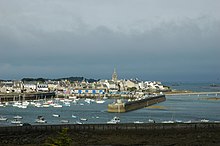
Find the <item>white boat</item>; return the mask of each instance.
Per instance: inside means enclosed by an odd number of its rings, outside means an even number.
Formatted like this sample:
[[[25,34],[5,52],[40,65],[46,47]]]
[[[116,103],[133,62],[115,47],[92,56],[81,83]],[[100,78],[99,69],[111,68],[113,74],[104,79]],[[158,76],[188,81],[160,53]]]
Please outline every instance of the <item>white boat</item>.
[[[74,115],[72,115],[72,118],[76,118],[76,116]]]
[[[82,122],[78,121],[76,121],[76,124],[84,124]]]
[[[16,119],[22,119],[24,117],[17,115],[12,118]]]
[[[56,104],[52,107],[61,108],[63,106],[59,104]]]
[[[64,123],[69,123],[69,120],[62,120],[59,122]]]
[[[139,121],[134,121],[135,124],[141,124],[145,122]]]
[[[54,114],[51,116],[56,117],[60,117],[60,115],[58,114]]]
[[[203,120],[199,120],[204,123],[206,123],[210,121],[206,119],[201,119]]]
[[[64,106],[70,106],[70,102],[68,101],[63,102],[64,104]]]
[[[87,121],[87,119],[85,118],[80,118],[81,121]]]
[[[24,101],[23,103],[22,101],[22,105],[27,106],[30,104],[28,101]]]
[[[6,117],[2,116],[0,116],[0,121],[6,121],[8,119]]]
[[[162,121],[162,123],[173,123],[175,122],[170,120],[168,121]]]
[[[43,116],[38,116],[36,120],[34,121],[37,123],[47,123],[47,122],[44,118]]]
[[[154,123],[156,122],[152,119],[149,119],[148,122],[150,123]]]
[[[24,109],[28,107],[25,105],[17,105],[18,108],[23,108]]]
[[[1,103],[0,102],[0,107],[5,107],[5,105]]]
[[[113,116],[113,119],[112,119],[106,123],[111,124],[115,124],[120,123],[120,118],[115,116],[114,118]]]
[[[175,120],[175,123],[183,123],[183,121],[181,120]]]
[[[96,103],[101,104],[105,102],[104,100],[96,100]]]
[[[16,119],[15,119],[11,121],[11,124],[22,124],[22,122],[20,120]]]
[[[185,121],[184,123],[192,123],[192,121],[190,119],[189,121]]]

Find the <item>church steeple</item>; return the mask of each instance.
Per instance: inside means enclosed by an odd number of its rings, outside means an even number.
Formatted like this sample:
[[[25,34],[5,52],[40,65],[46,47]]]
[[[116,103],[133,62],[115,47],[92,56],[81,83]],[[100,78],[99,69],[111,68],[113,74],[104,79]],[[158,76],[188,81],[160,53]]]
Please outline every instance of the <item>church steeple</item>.
[[[114,71],[112,75],[112,80],[115,82],[117,82],[118,78],[117,80],[117,76],[116,69],[114,67]]]

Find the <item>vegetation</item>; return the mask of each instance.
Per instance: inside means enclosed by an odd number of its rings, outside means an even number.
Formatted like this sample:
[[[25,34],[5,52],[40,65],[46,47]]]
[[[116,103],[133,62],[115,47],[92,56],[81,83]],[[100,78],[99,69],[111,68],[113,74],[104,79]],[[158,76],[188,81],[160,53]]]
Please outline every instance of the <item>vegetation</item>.
[[[68,136],[67,132],[68,130],[69,129],[65,128],[63,129],[62,130],[62,131],[58,133],[58,136],[54,138],[49,137],[46,142],[45,145],[46,146],[70,146],[72,142],[72,139]]]
[[[23,82],[27,81],[25,82],[35,81],[43,83],[44,82],[50,80],[56,81],[67,80],[71,82],[76,82],[74,81],[82,82],[84,80],[90,83],[95,82],[97,82],[99,79],[98,80],[94,79],[89,79],[82,77],[69,77],[65,78],[61,78],[53,79],[37,78],[23,78],[22,80]]]

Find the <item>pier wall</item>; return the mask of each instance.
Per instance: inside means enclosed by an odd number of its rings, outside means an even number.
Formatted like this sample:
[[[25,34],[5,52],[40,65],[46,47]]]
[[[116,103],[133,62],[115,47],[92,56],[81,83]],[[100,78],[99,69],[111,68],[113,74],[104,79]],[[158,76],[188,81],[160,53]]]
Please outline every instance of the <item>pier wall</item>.
[[[21,145],[26,146],[35,145],[43,145],[49,137],[55,138],[58,134],[63,128],[68,128],[68,135],[72,140],[72,145],[124,145],[220,145],[220,123],[194,123],[186,124],[182,123],[180,124],[112,124],[100,124],[78,125],[74,124],[62,125],[36,125],[28,126],[0,127],[0,145],[4,146]]]
[[[0,101],[2,102],[17,101],[32,100],[36,100],[48,98],[55,97],[55,92],[39,92],[37,93],[26,93],[14,94],[12,93],[0,94]]]
[[[131,101],[126,103],[122,103],[110,104],[108,106],[108,112],[119,112],[117,113],[125,112],[138,109],[142,108],[155,104],[162,102],[166,100],[165,95],[156,95],[158,96],[148,97],[148,98],[135,101]]]

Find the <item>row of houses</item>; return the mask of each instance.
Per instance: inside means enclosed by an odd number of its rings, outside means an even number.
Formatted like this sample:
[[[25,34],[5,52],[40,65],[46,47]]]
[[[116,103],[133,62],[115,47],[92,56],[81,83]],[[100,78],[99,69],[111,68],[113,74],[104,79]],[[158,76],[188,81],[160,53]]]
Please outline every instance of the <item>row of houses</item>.
[[[4,81],[0,82],[0,92],[3,93],[19,93],[28,92],[26,93],[35,92],[55,92],[58,94],[102,94],[106,93],[125,92],[139,92],[164,91],[168,91],[169,87],[164,86],[161,82],[151,81],[140,81],[136,79],[122,80],[118,80],[116,71],[114,70],[111,80],[98,80],[100,81],[90,83],[84,80],[82,82],[74,81],[76,82],[71,82],[67,80],[55,81],[53,81],[49,80],[42,83],[34,81],[27,82],[17,81]]]
[[[168,90],[168,88],[162,85],[161,82],[142,81],[132,80],[117,80],[116,82],[112,80],[101,80],[97,82],[89,83],[84,81],[71,83],[68,81],[64,80],[62,81],[48,81],[43,83],[35,82],[26,82],[18,81],[0,82],[0,92],[3,93],[19,93],[28,92],[26,93],[33,92],[46,92],[55,91],[59,93],[74,94],[90,93],[91,94],[102,94],[108,92],[113,92],[134,91],[164,91]]]

